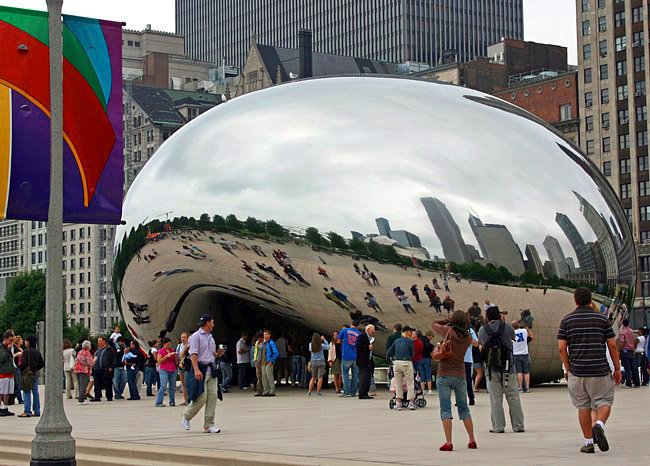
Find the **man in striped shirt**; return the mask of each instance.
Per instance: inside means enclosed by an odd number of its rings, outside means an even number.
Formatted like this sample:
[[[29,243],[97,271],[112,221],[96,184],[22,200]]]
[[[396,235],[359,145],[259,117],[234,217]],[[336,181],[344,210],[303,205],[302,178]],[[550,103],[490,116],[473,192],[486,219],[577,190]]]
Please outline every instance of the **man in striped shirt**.
[[[578,287],[573,294],[577,308],[561,320],[558,335],[558,346],[564,366],[568,371],[565,375],[571,400],[578,411],[579,422],[584,436],[584,445],[580,451],[584,453],[594,453],[594,443],[596,443],[601,451],[607,451],[609,447],[604,431],[604,426],[610,414],[614,398],[614,384],[619,384],[621,380],[620,364],[615,335],[607,318],[593,309],[590,290]],[[612,378],[606,354],[606,348],[608,348],[615,370]],[[597,421],[592,427],[591,410],[597,411]]]

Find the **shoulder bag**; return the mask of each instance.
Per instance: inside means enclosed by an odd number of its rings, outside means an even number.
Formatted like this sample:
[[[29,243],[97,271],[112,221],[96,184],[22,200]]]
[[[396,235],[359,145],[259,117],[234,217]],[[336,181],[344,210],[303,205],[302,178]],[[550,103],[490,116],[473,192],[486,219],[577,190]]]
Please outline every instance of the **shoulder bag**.
[[[442,361],[451,358],[453,355],[451,336],[452,329],[450,327],[445,337],[442,341],[438,343],[432,353],[431,358],[436,361]]]

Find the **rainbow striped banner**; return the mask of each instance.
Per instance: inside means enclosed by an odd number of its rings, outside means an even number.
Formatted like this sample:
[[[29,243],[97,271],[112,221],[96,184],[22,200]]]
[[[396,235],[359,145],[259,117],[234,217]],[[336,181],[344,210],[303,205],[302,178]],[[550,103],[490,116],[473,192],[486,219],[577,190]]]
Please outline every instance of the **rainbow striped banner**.
[[[88,223],[115,224],[120,223],[123,185],[122,86],[121,23],[64,15],[63,35],[64,153],[64,208],[63,221],[69,223]],[[49,197],[50,143],[50,115],[48,13],[0,6],[0,219],[47,220]]]

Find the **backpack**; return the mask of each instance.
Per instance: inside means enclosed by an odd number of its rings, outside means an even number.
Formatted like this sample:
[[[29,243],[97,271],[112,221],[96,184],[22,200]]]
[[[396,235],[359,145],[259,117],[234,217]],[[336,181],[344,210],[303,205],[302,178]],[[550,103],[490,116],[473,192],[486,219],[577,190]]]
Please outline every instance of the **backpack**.
[[[422,337],[423,348],[422,353],[423,358],[431,358],[431,353],[433,350],[433,346],[427,337]]]
[[[484,360],[491,374],[493,370],[503,373],[507,373],[510,368],[510,355],[511,351],[504,344],[502,337],[505,327],[505,323],[501,321],[498,328],[495,332],[488,324],[484,327],[488,336],[488,340],[485,345],[484,350]]]

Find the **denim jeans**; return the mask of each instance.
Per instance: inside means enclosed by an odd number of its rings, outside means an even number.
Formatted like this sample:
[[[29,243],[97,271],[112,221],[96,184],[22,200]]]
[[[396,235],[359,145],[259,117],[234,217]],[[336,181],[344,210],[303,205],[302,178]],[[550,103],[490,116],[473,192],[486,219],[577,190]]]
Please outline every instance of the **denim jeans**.
[[[291,362],[292,364],[292,379],[295,385],[296,381],[300,386],[302,379],[302,367],[301,356],[292,356]]]
[[[113,383],[113,389],[115,398],[122,398],[123,392],[127,382],[127,375],[125,369],[121,367],[114,368]]]
[[[625,370],[624,377],[625,375],[625,383],[628,387],[633,385],[636,386],[640,386],[639,373],[638,368],[636,363],[635,354],[633,350],[622,350],[620,354],[620,360]]]
[[[421,379],[421,382],[431,382],[432,378],[432,367],[431,358],[424,358],[417,363],[417,369]]]
[[[22,392],[24,400],[24,410],[25,414],[32,415],[32,398],[33,400],[33,413],[36,415],[40,415],[40,401],[38,389],[38,377],[35,377],[33,383],[31,390],[27,391],[23,390]]]
[[[345,395],[355,396],[357,391],[359,371],[355,360],[342,360],[342,376],[344,391]],[[349,374],[351,370],[351,380]]]
[[[160,369],[160,374],[161,384],[157,394],[155,404],[160,406],[163,402],[166,388],[169,387],[169,402],[170,406],[175,404],[175,397],[176,377],[177,371],[168,371]]]
[[[145,366],[144,376],[146,387],[146,396],[153,396],[152,385],[156,383],[156,371],[155,367]]]
[[[246,362],[244,363],[238,363],[238,385],[240,389],[247,387],[247,373],[249,366],[250,368],[250,363]]]
[[[22,390],[20,389],[21,385],[21,381],[22,377],[21,376],[22,372],[20,368],[16,368],[14,371],[15,389],[15,397],[20,405],[21,403],[22,405],[23,401]]]
[[[138,400],[140,398],[137,381],[137,377],[139,372],[140,371],[136,369],[126,370],[127,381],[129,388],[130,399]]]
[[[648,384],[650,378],[650,374],[648,373],[646,356],[642,353],[635,353],[635,357],[637,365],[639,368],[641,375],[641,380],[643,384]]]
[[[227,388],[229,383],[232,378],[232,367],[230,363],[221,361],[219,364],[223,375],[222,383],[221,384],[221,388]]]
[[[460,420],[470,419],[471,415],[467,401],[467,387],[465,377],[445,376],[436,377],[436,384],[438,393],[441,417],[442,420],[453,419],[451,404],[451,392],[454,391],[458,414]]]

